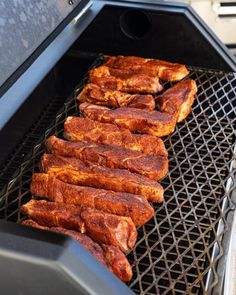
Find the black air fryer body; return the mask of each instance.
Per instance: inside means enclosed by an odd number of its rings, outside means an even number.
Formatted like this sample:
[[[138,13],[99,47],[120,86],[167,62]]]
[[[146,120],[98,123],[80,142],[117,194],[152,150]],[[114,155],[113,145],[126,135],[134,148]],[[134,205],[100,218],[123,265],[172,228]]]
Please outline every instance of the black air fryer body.
[[[3,294],[99,294],[103,295],[122,294],[132,294],[132,290],[138,294],[187,294],[201,294],[205,292],[217,292],[221,287],[223,271],[211,277],[201,269],[210,269],[209,260],[213,252],[210,245],[217,240],[202,241],[197,251],[202,251],[208,247],[207,257],[200,266],[198,259],[188,260],[196,252],[184,253],[186,260],[180,270],[171,272],[172,264],[177,258],[174,253],[167,257],[165,251],[160,254],[163,258],[159,269],[155,267],[155,255],[150,251],[147,261],[139,267],[138,262],[152,245],[152,238],[144,237],[144,232],[150,232],[148,225],[138,231],[143,244],[135,258],[131,252],[129,257],[134,266],[136,281],[129,286],[123,284],[111,274],[85,250],[74,241],[61,235],[22,227],[16,224],[22,217],[18,207],[30,198],[28,190],[32,171],[29,167],[36,167],[42,148],[41,143],[50,132],[60,133],[63,122],[67,115],[73,114],[77,111],[68,99],[89,68],[97,59],[100,53],[107,55],[132,55],[157,58],[193,66],[193,78],[198,80],[200,96],[212,96],[214,91],[230,100],[231,96],[227,94],[235,87],[235,76],[227,72],[236,72],[236,65],[233,58],[224,46],[189,6],[183,4],[148,1],[97,1],[91,3],[87,1],[76,1],[72,10],[65,18],[29,55],[2,84],[0,103],[0,133],[1,137],[0,152],[0,178],[1,192],[0,215],[2,219],[0,223],[0,260],[1,270],[0,283]],[[212,226],[214,234],[220,221],[220,210],[214,212],[216,223]],[[161,229],[157,229],[155,239],[162,235]],[[189,235],[188,239],[194,239],[203,233],[198,233],[194,236]],[[185,263],[192,264],[193,271],[187,269]],[[181,136],[181,125],[177,135],[176,143]],[[221,86],[226,87],[223,94],[218,93]],[[182,257],[181,246],[177,250],[178,257]],[[202,106],[195,110],[200,114],[204,110]],[[168,243],[175,244],[170,234]],[[225,108],[221,117],[230,111]],[[187,273],[181,276],[186,269],[190,272],[189,278]],[[198,130],[194,136],[198,137],[198,133],[206,131]],[[52,1],[52,5],[58,5],[58,1]],[[156,288],[147,289],[154,283]],[[205,73],[197,68],[207,69]],[[195,205],[191,203],[189,211]],[[191,122],[197,121],[194,116]],[[226,158],[233,155],[229,152]],[[233,136],[229,141],[233,144]],[[156,284],[152,279],[156,276]],[[226,79],[224,85],[221,79]],[[151,271],[146,272],[151,265]],[[218,206],[222,206],[221,199]],[[203,150],[204,155],[208,151]],[[174,165],[174,155],[172,159]]]

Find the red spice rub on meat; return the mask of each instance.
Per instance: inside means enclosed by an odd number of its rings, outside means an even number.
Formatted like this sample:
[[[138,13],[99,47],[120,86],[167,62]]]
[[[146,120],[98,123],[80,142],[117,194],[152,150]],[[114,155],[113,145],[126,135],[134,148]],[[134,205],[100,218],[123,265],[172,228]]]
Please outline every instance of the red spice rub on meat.
[[[195,81],[190,79],[189,79],[179,82],[170,88],[160,95],[156,97],[156,99],[160,106],[160,110],[175,116],[177,120],[177,122],[180,122],[186,118],[190,112],[195,99],[195,95],[197,91],[197,86]]]
[[[174,131],[176,124],[176,117],[170,114],[157,111],[153,111],[143,110],[132,108],[123,107],[112,110],[106,107],[99,106],[88,103],[82,103],[80,106],[80,110],[83,116],[85,117],[105,123],[111,123],[128,129],[132,132],[146,133],[160,137],[165,136],[170,134]]]
[[[125,192],[144,196],[147,200],[151,201],[162,202],[164,190],[162,186],[155,181],[140,175],[132,173],[126,170],[108,168],[95,165],[87,162],[87,166],[77,158],[65,158],[65,157],[48,154],[44,154],[41,159],[41,166],[46,173],[54,175],[58,179],[64,182],[76,185],[83,185],[96,188],[100,188],[120,192]]]
[[[31,188],[30,188],[32,195],[46,198],[51,201],[77,205],[94,208],[102,211],[122,216],[132,217],[131,218],[136,226],[141,226],[150,219],[154,215],[154,211],[152,207],[145,198],[139,195],[111,191],[83,186],[79,186],[65,183],[56,178],[52,175],[41,173],[35,173],[32,178]]]
[[[153,154],[149,155],[136,151],[131,150],[121,147],[109,145],[105,145],[92,142],[71,142],[60,139],[55,136],[50,136],[46,142],[46,152],[67,157],[74,157],[78,158],[84,162],[93,162],[99,165],[112,168],[124,169],[128,169],[129,171],[143,175],[151,179],[158,180],[163,179],[168,172],[168,161],[167,157],[165,157]]]
[[[155,154],[168,157],[168,154],[162,139],[152,135],[142,134],[132,134],[128,129],[117,126],[113,124],[103,123],[86,118],[69,116],[66,120],[64,124],[64,137],[71,141],[90,141],[105,144],[107,144],[124,147],[135,151],[139,151],[146,154]]]
[[[117,107],[124,106],[145,109],[153,110],[155,107],[155,101],[152,95],[148,94],[144,95],[145,94],[131,94],[119,91],[101,87],[98,85],[90,83],[84,87],[82,91],[77,97],[77,98],[80,103],[84,102],[88,102],[100,105],[111,107]]]
[[[158,92],[162,90],[163,88],[159,81],[159,77],[140,73],[135,73],[127,69],[114,69],[103,65],[93,69],[89,73],[89,83],[92,83],[108,89],[121,91],[124,92],[134,93],[153,94]]]
[[[164,61],[163,60],[146,58],[131,56],[111,56],[107,57],[104,65],[116,69],[124,69],[129,70],[135,73],[141,73],[149,75],[156,75],[162,80],[171,82],[178,81],[182,79],[187,76],[189,72],[185,66],[185,65],[181,64]]]
[[[22,211],[28,218],[32,219],[38,223],[49,227],[56,226],[63,227],[67,229],[76,230],[82,233],[86,232],[87,234],[97,242],[115,246],[119,248],[121,251],[126,252],[134,247],[137,237],[137,232],[134,224],[130,217],[119,216],[107,213],[91,208],[87,208],[63,203],[32,200],[20,207]],[[77,224],[83,222],[83,228]]]

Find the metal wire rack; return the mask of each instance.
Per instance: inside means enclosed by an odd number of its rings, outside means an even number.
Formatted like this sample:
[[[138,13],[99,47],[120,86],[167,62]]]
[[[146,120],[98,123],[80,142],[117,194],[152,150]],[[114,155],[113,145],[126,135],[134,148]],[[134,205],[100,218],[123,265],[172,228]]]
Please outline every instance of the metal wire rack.
[[[222,277],[217,271],[217,266],[225,251],[222,246],[222,239],[231,226],[227,221],[227,213],[234,208],[230,193],[235,189],[235,176],[236,170],[234,166],[235,156],[236,86],[236,74],[226,73],[196,68],[192,67],[189,77],[195,80],[198,86],[198,94],[191,113],[184,122],[178,124],[174,133],[164,139],[169,153],[169,175],[161,182],[165,188],[165,200],[163,204],[154,204],[156,215],[138,230],[139,236],[135,248],[128,254],[128,258],[133,268],[134,276],[129,285],[132,290],[138,294],[210,294]],[[43,141],[51,134],[62,135],[63,123],[68,115],[78,115],[78,110],[74,98],[70,98],[66,102],[36,146],[31,147],[29,139],[32,134],[37,134],[43,120],[50,112],[50,106],[45,112],[42,117],[25,138],[24,145],[33,149],[5,186],[0,199],[0,218],[16,222],[22,218],[19,208],[31,198],[29,190],[32,174],[38,170],[38,161],[44,150]],[[15,167],[14,162],[17,152],[11,160],[11,167]],[[56,98],[52,103],[58,104]]]

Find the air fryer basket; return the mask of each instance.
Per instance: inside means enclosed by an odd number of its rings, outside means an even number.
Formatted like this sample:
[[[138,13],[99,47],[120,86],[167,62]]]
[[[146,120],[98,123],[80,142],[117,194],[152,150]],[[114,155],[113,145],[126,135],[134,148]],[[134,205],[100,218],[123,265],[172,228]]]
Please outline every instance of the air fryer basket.
[[[220,260],[225,254],[225,250],[222,246],[222,239],[231,226],[227,221],[227,214],[234,208],[230,193],[235,189],[235,168],[233,167],[235,142],[236,96],[236,74],[191,67],[188,78],[194,79],[198,86],[197,97],[190,114],[184,122],[178,124],[174,133],[164,139],[169,155],[169,174],[162,182],[165,189],[165,200],[163,204],[154,204],[156,215],[150,221],[138,229],[139,236],[135,248],[128,254],[128,258],[133,268],[134,276],[129,285],[136,294],[199,294],[210,293],[222,277],[217,271],[217,267]],[[32,173],[39,170],[38,165],[39,160],[44,150],[44,140],[51,134],[62,135],[63,123],[68,115],[78,115],[78,110],[74,97],[65,102],[63,107],[45,132],[44,137],[39,139],[38,144],[31,150],[32,143],[42,127],[48,126],[48,117],[51,118],[54,104],[62,103],[55,98],[26,136],[1,173],[1,181],[11,171],[16,170],[2,191],[0,206],[0,218],[10,221],[17,222],[23,218],[20,212],[20,206],[31,198],[29,191]],[[21,154],[28,154],[23,163],[19,166],[19,159]],[[80,83],[80,90],[86,80]],[[101,57],[95,63],[100,64]]]

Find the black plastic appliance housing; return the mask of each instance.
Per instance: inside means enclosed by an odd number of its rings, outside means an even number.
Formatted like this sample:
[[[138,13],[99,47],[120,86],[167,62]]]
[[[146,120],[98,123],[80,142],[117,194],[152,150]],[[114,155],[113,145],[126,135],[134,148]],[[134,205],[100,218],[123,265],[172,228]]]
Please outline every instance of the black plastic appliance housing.
[[[148,1],[95,1],[87,13],[75,24],[70,23],[53,39],[48,39],[48,44],[44,45],[44,51],[38,49],[38,55],[33,64],[29,66],[14,84],[3,94],[4,104],[0,102],[0,113],[12,107],[15,111],[0,121],[1,130],[0,157],[0,166],[5,166],[23,138],[55,97],[59,102],[51,116],[47,119],[49,124],[67,97],[72,93],[75,86],[80,80],[95,58],[98,53],[133,55],[157,58],[207,68],[219,69],[225,71],[236,71],[236,66],[233,58],[224,46],[189,6],[185,4]],[[1,293],[6,294],[94,294],[108,295],[117,294],[132,294],[131,290],[112,275],[84,249],[72,240],[61,235],[22,227],[10,222],[0,221],[0,262],[1,268],[0,275]],[[35,141],[31,143],[32,148],[45,130],[46,126],[42,126],[42,134],[37,134]],[[19,161],[23,161],[26,155],[24,153]],[[5,182],[1,182],[2,189]],[[68,42],[66,48],[64,41]]]

